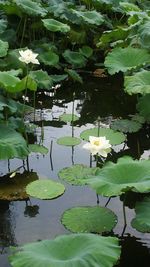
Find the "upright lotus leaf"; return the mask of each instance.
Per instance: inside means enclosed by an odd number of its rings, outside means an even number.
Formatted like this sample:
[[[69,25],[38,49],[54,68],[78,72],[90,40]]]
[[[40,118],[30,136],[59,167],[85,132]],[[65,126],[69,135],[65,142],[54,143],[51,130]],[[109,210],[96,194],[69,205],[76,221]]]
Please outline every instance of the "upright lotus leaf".
[[[105,59],[104,65],[108,70],[109,74],[113,75],[114,74],[119,72],[120,71],[125,72],[129,70],[135,69],[138,67],[145,65],[145,64],[150,62],[150,55],[147,50],[143,49],[135,48],[131,47],[128,47],[124,48],[115,48],[110,52],[108,54]]]
[[[92,129],[84,130],[85,131],[81,132],[80,137],[84,140],[89,141],[89,136],[93,136],[98,137],[98,136],[102,137],[105,136],[107,140],[109,140],[111,145],[115,145],[120,144],[125,141],[126,138],[124,134],[120,132],[118,132],[108,128],[99,128],[101,129],[95,128],[90,128]]]
[[[72,123],[70,122],[76,121],[80,118],[76,115],[74,114],[67,114],[65,113],[59,116],[59,118],[60,121],[68,122]]]
[[[66,74],[59,75],[58,73],[58,75],[56,74],[48,76],[50,77],[50,80],[51,78],[54,83],[58,83],[62,81],[67,79],[68,77],[68,75]]]
[[[9,92],[14,93],[20,92],[26,89],[26,88],[32,91],[36,91],[37,89],[37,84],[29,75],[25,77],[18,83],[16,85],[14,88],[10,88],[6,90]]]
[[[138,110],[140,115],[144,117],[147,122],[150,122],[150,94],[146,94],[146,95],[138,99],[138,102],[136,108],[137,106],[137,110]]]
[[[10,127],[9,126],[1,125],[0,130],[0,159],[3,160],[15,158],[25,158],[27,155],[28,157],[29,151],[26,142],[22,136],[17,132]]]
[[[132,227],[133,227],[138,231],[145,233],[150,233],[150,197],[145,197],[142,201],[137,203],[135,208],[136,216],[132,221],[131,223]]]
[[[0,57],[3,57],[7,55],[7,53],[9,46],[8,42],[3,42],[5,41],[0,40]]]
[[[105,207],[95,206],[97,207],[76,207],[65,211],[62,216],[61,220],[63,225],[69,230],[76,233],[84,233],[82,232],[89,233],[98,233],[100,234],[104,232],[108,232],[112,230],[115,226],[117,222],[117,217],[112,211]]]
[[[44,64],[49,66],[56,67],[58,65],[59,61],[59,56],[55,53],[51,51],[47,51],[49,52],[44,52],[40,54],[39,55],[38,57],[41,63],[45,63]]]
[[[80,18],[82,18],[83,22],[88,24],[97,25],[99,26],[100,25],[104,22],[104,18],[103,15],[99,14],[101,13],[96,11],[97,10],[88,11],[84,11],[72,10],[73,14],[75,14]]]
[[[73,80],[74,81],[76,81],[80,83],[83,83],[82,77],[74,70],[72,69],[65,69],[65,70],[68,74]]]
[[[142,124],[136,121],[125,119],[122,119],[114,121],[111,125],[111,127],[113,130],[117,130],[125,133],[129,132],[130,133],[139,131],[142,126]]]
[[[31,71],[29,74],[29,75],[32,79],[36,81],[38,88],[43,89],[51,89],[52,85],[53,85],[53,81],[51,77],[50,77],[46,71],[40,70],[36,70],[38,71]]]
[[[42,145],[35,144],[31,144],[29,145],[28,146],[28,147],[30,151],[31,152],[43,154],[43,155],[48,153],[49,149],[48,151],[48,148]]]
[[[30,267],[28,266],[37,267],[71,267],[89,267],[93,266],[110,267],[114,266],[118,260],[120,256],[121,250],[119,244],[119,240],[115,237],[105,237],[97,235],[83,233],[85,234],[74,234],[58,236],[53,240],[45,240],[38,242],[27,244],[20,248],[19,251],[10,256],[9,260],[12,266],[13,267]]]
[[[91,57],[93,53],[93,49],[91,47],[87,46],[83,46],[83,47],[79,49],[79,51],[82,55],[83,53],[83,57],[84,56],[87,58]]]
[[[27,194],[33,197],[41,199],[52,199],[57,197],[63,194],[65,190],[65,188],[63,184],[55,182],[55,181],[48,179],[50,180],[41,180],[35,181],[27,185],[26,190]]]
[[[40,2],[29,0],[23,0],[25,1],[20,0],[16,0],[14,1],[17,6],[18,7],[20,8],[22,12],[30,16],[39,16],[43,17],[46,16],[47,12],[46,8],[42,7],[42,4],[41,6]]]
[[[148,193],[150,190],[150,160],[140,160],[142,161],[134,160],[129,157],[119,158],[116,164],[111,162],[110,162],[104,166],[101,170],[96,172],[96,176],[91,176],[91,178],[88,182],[91,187],[95,190],[96,190],[97,194],[100,194],[104,196],[115,196],[120,195],[126,193],[124,192],[133,191],[143,193]]]
[[[7,91],[12,91],[12,93],[15,87],[20,81],[21,80],[17,77],[13,75],[8,73],[9,72],[2,71],[4,72],[0,71],[0,85]]]
[[[8,24],[6,19],[0,19],[0,34],[1,34],[6,30],[7,26],[7,24]]]
[[[68,63],[77,68],[82,67],[84,67],[85,66],[87,61],[86,59],[81,53],[68,50],[66,50],[63,54],[63,56]]]
[[[57,144],[67,146],[73,146],[78,145],[82,142],[81,141],[79,138],[70,136],[64,136],[66,137],[62,137],[58,139],[57,140]]]
[[[87,166],[80,164],[75,164],[73,166],[61,169],[58,174],[59,178],[69,183],[69,184],[76,185],[84,185],[88,182],[85,181],[89,178],[90,175],[95,175],[96,171],[100,168],[95,167],[91,168]]]
[[[46,28],[47,29],[50,31],[55,32],[59,32],[68,33],[66,32],[70,31],[70,26],[59,21],[54,19],[44,19],[42,20],[44,25]]]
[[[138,72],[131,76],[125,76],[124,85],[125,89],[124,87],[125,92],[126,92],[130,95],[134,94],[138,94],[139,93],[144,95],[145,94],[150,94],[150,72],[145,70]]]
[[[150,20],[147,20],[139,26],[139,30],[138,33],[139,31],[139,36],[140,42],[143,48],[145,48],[149,49],[150,47],[150,29],[149,31],[150,27]]]
[[[119,3],[120,5],[127,14],[129,13],[127,12],[135,11],[136,12],[140,12],[141,10],[138,6],[132,3],[125,2],[121,2]]]
[[[25,172],[22,174],[16,173],[16,175],[15,176],[11,178],[7,176],[1,177],[0,182],[0,200],[14,201],[15,200],[27,199],[28,197],[28,196],[25,189],[28,184],[38,179],[38,177],[36,173],[34,172]]]

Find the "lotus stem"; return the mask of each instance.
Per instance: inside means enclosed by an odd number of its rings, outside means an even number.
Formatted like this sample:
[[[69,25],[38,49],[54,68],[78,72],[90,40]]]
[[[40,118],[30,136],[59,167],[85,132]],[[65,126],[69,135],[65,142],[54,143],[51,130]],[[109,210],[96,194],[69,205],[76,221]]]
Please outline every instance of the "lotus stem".
[[[20,47],[22,47],[23,43],[23,41],[25,33],[26,28],[27,16],[25,16],[23,28],[22,36],[20,44]]]
[[[72,156],[71,157],[72,161],[72,165],[74,165],[74,146],[72,146]]]
[[[106,208],[109,203],[111,199],[111,197],[109,197],[105,205]]]
[[[34,124],[35,122],[35,105],[36,95],[34,90],[33,95],[33,102],[34,114]]]
[[[127,224],[126,216],[125,205],[124,200],[123,203],[123,212],[124,222],[124,226],[128,225]]]
[[[97,204],[99,204],[100,203],[99,199],[99,195],[97,194],[96,193],[97,200]]]
[[[97,134],[99,138],[100,128],[100,117],[98,115],[98,133]]]
[[[71,122],[72,126],[72,137],[74,137],[74,125],[73,127],[74,119],[74,97],[75,93],[73,93],[73,98],[72,111],[72,118]]]
[[[51,140],[50,147],[50,161],[51,169],[53,172],[53,167],[52,156],[53,142],[53,140]]]

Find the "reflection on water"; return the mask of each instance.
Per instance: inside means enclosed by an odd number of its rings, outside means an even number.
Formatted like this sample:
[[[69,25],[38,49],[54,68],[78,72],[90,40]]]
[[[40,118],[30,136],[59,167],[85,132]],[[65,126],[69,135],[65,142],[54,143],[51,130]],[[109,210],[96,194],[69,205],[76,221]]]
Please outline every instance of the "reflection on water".
[[[129,114],[134,114],[136,101],[134,97],[129,97],[123,94],[123,90],[120,90],[120,81],[112,79],[110,80],[105,78],[99,79],[94,78],[86,81],[83,85],[75,84],[71,86],[67,84],[60,88],[55,92],[42,92],[37,95],[36,104],[36,123],[38,127],[36,130],[36,138],[32,136],[32,140],[44,145],[49,149],[48,155],[33,154],[29,156],[28,162],[24,161],[24,166],[28,174],[32,173],[36,177],[44,178],[46,177],[58,181],[58,171],[63,168],[80,163],[95,166],[96,162],[96,158],[91,159],[89,153],[82,148],[83,142],[74,148],[57,145],[56,139],[73,133],[69,123],[59,121],[59,116],[65,112],[70,114],[72,111],[73,92],[75,92],[74,100],[75,110],[75,114],[80,116],[79,121],[74,123],[74,134],[77,138],[83,130],[92,127],[98,123],[99,117],[101,124],[108,126],[113,119],[120,117],[126,118]],[[50,239],[61,234],[69,233],[60,222],[63,212],[67,209],[76,206],[94,206],[97,202],[97,198],[95,192],[86,186],[72,186],[65,184],[66,188],[65,194],[59,198],[48,201],[44,201],[32,198],[28,200],[24,201],[0,202],[0,267],[8,267],[10,266],[7,260],[8,247],[44,239]],[[130,223],[135,214],[134,209],[135,198],[139,200],[138,196],[129,196],[126,200],[127,226],[121,241],[122,249],[121,262],[116,266],[121,267],[149,267],[145,264],[150,260],[149,248],[150,246],[150,234],[141,234],[131,227]],[[150,147],[149,138],[149,129],[142,129],[139,133],[127,135],[127,142],[113,148],[112,152],[107,159],[116,162],[118,158],[124,155],[130,155],[136,158],[140,158],[144,151]],[[114,234],[121,237],[124,225],[122,207],[122,198],[112,198],[108,203],[108,198],[103,197],[99,197],[101,207],[106,205],[116,213],[118,217],[118,223],[114,230]],[[22,165],[22,161],[18,159],[14,159],[9,161],[9,171],[12,171]],[[0,163],[2,176],[8,173],[8,164],[3,161]],[[28,114],[27,120],[33,121],[33,114]]]

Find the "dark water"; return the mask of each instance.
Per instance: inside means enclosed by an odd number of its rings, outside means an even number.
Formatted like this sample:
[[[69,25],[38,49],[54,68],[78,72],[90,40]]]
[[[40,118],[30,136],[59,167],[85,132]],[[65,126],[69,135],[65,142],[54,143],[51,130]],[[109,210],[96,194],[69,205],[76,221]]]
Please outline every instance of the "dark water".
[[[82,148],[84,142],[73,148],[61,146],[56,143],[57,138],[64,136],[71,135],[71,128],[69,123],[67,124],[58,120],[59,116],[64,112],[71,113],[72,109],[73,92],[75,92],[75,114],[79,114],[80,118],[74,129],[75,136],[78,137],[83,130],[90,128],[97,124],[98,117],[100,117],[101,124],[109,125],[112,120],[119,117],[127,118],[128,115],[135,114],[136,101],[135,97],[129,97],[123,93],[120,79],[96,78],[89,78],[85,77],[85,81],[83,85],[77,84],[65,84],[55,91],[48,93],[42,92],[38,94],[36,101],[37,112],[36,113],[36,123],[39,127],[36,130],[38,144],[43,139],[43,144],[49,148],[52,144],[52,153],[50,157],[50,152],[45,156],[32,154],[29,158],[29,166],[25,163],[25,170],[20,169],[20,175],[25,175],[33,172],[40,177],[46,177],[59,181],[57,173],[61,169],[79,163],[90,165],[90,160],[89,153]],[[93,206],[97,204],[96,196],[94,191],[85,186],[71,186],[65,183],[66,189],[65,194],[56,199],[48,201],[40,200],[32,198],[28,202],[24,201],[0,202],[0,267],[10,267],[7,258],[10,252],[9,247],[44,239],[51,239],[58,235],[69,233],[60,222],[62,214],[66,209],[76,206]],[[124,222],[122,208],[122,197],[112,198],[107,207],[114,211],[118,217],[118,222],[115,228],[111,234],[119,237],[122,248],[121,258],[118,267],[148,267],[150,260],[150,234],[142,234],[131,227],[130,223],[135,214],[133,209],[135,200],[138,196],[131,194],[126,205],[127,222],[127,226],[123,234]],[[150,149],[149,136],[149,129],[145,128],[137,133],[128,135],[127,143],[115,147],[109,159],[115,161],[121,156],[126,155],[130,155],[134,158],[140,158],[142,154],[146,155],[146,150]],[[22,165],[22,160],[15,159],[10,161],[9,166],[7,161],[0,161],[0,172],[2,176]],[[100,197],[100,205],[104,206],[108,199],[104,197]],[[92,165],[95,166],[95,161]]]

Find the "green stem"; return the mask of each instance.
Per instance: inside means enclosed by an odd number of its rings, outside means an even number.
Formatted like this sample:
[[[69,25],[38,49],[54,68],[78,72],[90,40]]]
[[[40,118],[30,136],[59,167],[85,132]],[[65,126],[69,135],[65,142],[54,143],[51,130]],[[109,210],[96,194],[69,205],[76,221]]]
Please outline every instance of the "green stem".
[[[27,16],[25,16],[23,28],[22,36],[21,40],[20,47],[22,47],[25,33],[27,20]]]
[[[73,93],[73,98],[72,111],[72,121],[71,119],[72,127],[72,137],[74,137],[74,125],[73,127],[74,119],[74,99],[75,93]]]
[[[22,117],[22,121],[23,121],[25,110],[25,102],[27,94],[27,90],[28,76],[28,64],[26,68],[27,72],[27,76],[25,86],[25,92],[23,106]]]

